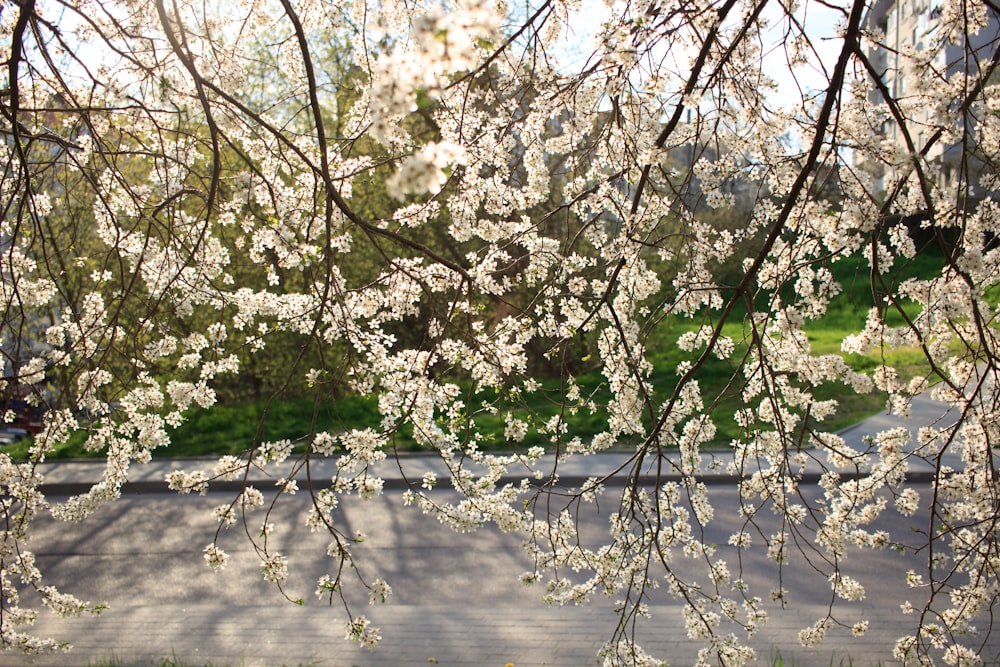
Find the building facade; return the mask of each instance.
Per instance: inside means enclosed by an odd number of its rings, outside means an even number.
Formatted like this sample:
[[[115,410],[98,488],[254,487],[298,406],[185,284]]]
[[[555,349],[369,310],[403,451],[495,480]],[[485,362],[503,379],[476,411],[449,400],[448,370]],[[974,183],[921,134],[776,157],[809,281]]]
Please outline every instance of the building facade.
[[[923,153],[925,159],[934,166],[938,184],[947,187],[958,179],[975,183],[982,165],[976,166],[975,151],[968,152],[969,142],[958,143],[932,140],[940,134],[942,116],[933,92],[964,72],[975,74],[993,59],[1000,33],[1000,19],[989,10],[985,11],[986,25],[978,30],[953,31],[949,40],[944,34],[942,0],[877,0],[870,9],[867,18],[867,27],[884,35],[884,40],[869,50],[867,55],[875,70],[880,72],[884,88],[872,87],[870,101],[883,103],[887,94],[902,115],[904,128],[890,112],[880,129],[883,138],[893,148],[906,154]],[[953,126],[949,128],[957,138],[975,131],[975,112],[968,110],[952,114]],[[874,170],[879,180],[878,189],[884,190],[893,173],[884,167]]]

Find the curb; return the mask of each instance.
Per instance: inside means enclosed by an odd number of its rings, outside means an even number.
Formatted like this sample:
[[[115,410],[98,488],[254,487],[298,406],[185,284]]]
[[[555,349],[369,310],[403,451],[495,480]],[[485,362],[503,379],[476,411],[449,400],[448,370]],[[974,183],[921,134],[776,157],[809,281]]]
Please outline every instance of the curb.
[[[658,478],[654,475],[644,475],[635,480],[625,476],[613,476],[602,485],[608,488],[625,488],[628,484],[649,489],[668,482],[684,483],[684,476],[674,473],[662,475]],[[221,481],[209,483],[207,494],[237,494],[247,485],[262,488],[274,485],[274,479],[252,479],[244,481]],[[57,482],[41,484],[38,489],[47,496],[71,496],[85,494],[94,486],[90,482]],[[121,490],[122,495],[167,494],[177,493],[169,488],[166,481],[146,481],[125,482]],[[563,491],[582,488],[591,478],[582,476],[561,476],[557,484],[533,484],[532,488],[539,491],[559,489]],[[697,476],[696,480],[709,486],[735,485],[748,478],[739,475],[721,474],[707,474],[703,476]],[[420,480],[410,481],[397,477],[383,480],[383,489],[390,491],[403,491],[420,487]],[[905,483],[930,484],[936,480],[937,474],[933,471],[919,471],[905,473]],[[809,473],[796,478],[800,484],[819,485],[822,475],[818,473]],[[498,487],[519,484],[523,477],[503,477],[497,482]],[[866,476],[859,473],[841,473],[840,480],[857,480]]]

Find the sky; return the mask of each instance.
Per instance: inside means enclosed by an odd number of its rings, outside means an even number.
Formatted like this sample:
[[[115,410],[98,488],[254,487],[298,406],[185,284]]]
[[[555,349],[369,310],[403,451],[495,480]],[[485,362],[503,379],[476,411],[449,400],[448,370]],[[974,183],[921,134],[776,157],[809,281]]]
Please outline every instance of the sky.
[[[817,60],[795,68],[794,73],[789,70],[782,47],[783,37],[778,30],[765,38],[770,42],[764,65],[765,71],[777,79],[779,87],[777,97],[801,99],[796,82],[803,86],[813,85],[822,86],[826,77],[822,74],[824,66],[828,73],[838,56],[841,48],[841,41],[836,32],[837,24],[843,20],[844,13],[831,9],[830,5],[849,7],[840,1],[822,4],[814,0],[804,0],[801,4],[798,14],[817,51]],[[580,69],[586,62],[587,58],[594,50],[601,24],[610,17],[611,11],[603,0],[582,0],[580,9],[574,15],[559,54],[567,69]]]

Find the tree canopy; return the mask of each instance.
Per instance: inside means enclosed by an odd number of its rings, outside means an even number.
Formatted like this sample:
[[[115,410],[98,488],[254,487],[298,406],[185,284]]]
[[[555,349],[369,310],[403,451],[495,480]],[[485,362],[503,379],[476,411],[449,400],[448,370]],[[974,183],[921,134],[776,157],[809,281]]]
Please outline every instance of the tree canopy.
[[[365,428],[303,432],[293,441],[248,441],[245,455],[170,477],[173,489],[200,492],[251,467],[333,457],[341,473],[314,483],[310,523],[331,535],[331,575],[317,589],[346,605],[353,638],[374,643],[378,634],[347,602],[343,587],[363,584],[385,598],[390,586],[376,576],[357,583],[342,577],[355,536],[338,523],[337,496],[383,492],[371,464],[394,455],[402,432],[448,464],[457,498],[435,496],[426,479],[415,479],[404,500],[464,531],[489,523],[524,534],[550,602],[577,602],[605,592],[622,597],[624,622],[603,653],[607,664],[653,664],[627,631],[651,595],[671,595],[685,608],[690,636],[704,640],[707,659],[738,666],[754,658],[745,641],[785,592],[751,590],[699,534],[713,516],[700,465],[723,420],[740,433],[712,452],[738,481],[745,527],[730,544],[767,552],[777,570],[793,550],[808,556],[843,606],[865,594],[851,573],[847,547],[894,549],[900,538],[872,525],[878,517],[930,505],[926,571],[898,575],[927,587],[911,631],[894,646],[900,660],[972,664],[983,639],[973,620],[996,606],[1000,586],[998,346],[1000,95],[995,76],[999,9],[991,0],[886,3],[755,0],[540,2],[258,0],[226,4],[165,0],[4,0],[0,5],[4,83],[0,92],[0,300],[5,422],[16,423],[28,408],[41,419],[28,461],[0,454],[1,642],[32,653],[56,645],[25,631],[39,602],[61,613],[80,613],[86,605],[48,586],[30,556],[31,519],[42,512],[77,521],[118,496],[132,466],[146,462],[190,412],[237,395],[309,395],[319,410],[346,393],[376,397],[380,418]],[[850,448],[828,422],[838,411],[837,395],[867,394],[904,414],[913,396],[930,390],[961,417],[918,430],[872,433],[864,449]],[[106,477],[88,492],[64,501],[45,498],[39,466],[60,442],[83,432],[89,449],[106,454]],[[612,448],[633,452],[622,478],[650,469],[680,475],[680,482],[608,487],[602,478],[570,491],[552,486],[560,462]],[[814,353],[808,333],[843,293],[843,266],[870,296],[837,353]],[[574,533],[573,513],[602,493],[618,505],[602,546],[585,548]],[[218,513],[221,525],[237,522],[265,499],[249,487]],[[257,544],[265,577],[280,588],[287,563],[263,538]],[[905,480],[917,461],[935,470],[932,495],[921,497]],[[806,622],[801,639],[815,643],[840,616],[832,603],[827,617]],[[668,345],[683,355],[667,374],[655,373],[650,354]],[[902,373],[890,360],[901,347],[918,352],[921,371]],[[557,454],[555,469],[509,482],[546,452]],[[706,391],[702,379],[712,363],[725,369],[724,389]],[[678,573],[674,557],[700,564],[700,585]],[[779,533],[755,531],[758,514],[783,516]],[[224,567],[227,555],[216,543],[204,549],[211,567]],[[849,365],[849,354],[876,351],[872,369]],[[805,474],[820,474],[819,497],[799,490]],[[903,40],[899,22],[915,17],[921,32]],[[598,415],[599,433],[579,428],[581,414]],[[528,398],[541,395],[557,409],[542,415]],[[581,387],[578,376],[599,371],[601,387]],[[717,409],[724,394],[739,398],[735,412]],[[944,453],[960,454],[960,468],[943,467]],[[506,453],[486,452],[499,436]]]

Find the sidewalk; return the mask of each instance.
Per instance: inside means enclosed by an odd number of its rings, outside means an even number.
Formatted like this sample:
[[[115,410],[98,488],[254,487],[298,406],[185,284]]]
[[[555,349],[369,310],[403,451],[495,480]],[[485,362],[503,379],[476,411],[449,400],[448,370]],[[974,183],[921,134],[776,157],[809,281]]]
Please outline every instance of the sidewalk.
[[[442,484],[446,484],[450,475],[444,462],[435,454],[415,453],[401,453],[398,459],[389,458],[372,466],[373,472],[383,479],[387,489],[405,489],[408,480],[418,487],[425,472],[433,472]],[[94,483],[101,479],[105,464],[104,460],[74,460],[45,462],[37,470],[45,478],[44,491],[54,495],[65,495],[84,492]],[[219,457],[155,459],[145,464],[133,465],[123,492],[168,492],[166,478],[171,471],[200,469],[210,474]],[[558,472],[562,484],[579,484],[591,476],[608,474],[629,463],[632,453],[615,452],[598,454],[585,457],[576,456],[558,465]],[[276,480],[290,475],[297,458],[294,454],[282,466],[268,466],[265,472],[254,466],[250,468],[248,482],[273,486]],[[310,461],[310,473],[313,479],[328,483],[337,471],[335,456]],[[535,468],[547,474],[553,469],[554,456],[544,456]],[[209,488],[233,488],[243,482],[212,482]],[[306,480],[305,468],[299,466],[295,477],[300,483]],[[529,469],[522,466],[510,466],[522,474],[530,474]]]
[[[610,486],[621,486],[630,482],[635,463],[635,453],[615,451],[573,456],[557,465],[553,455],[544,456],[531,468],[513,464],[510,477],[503,478],[502,482],[517,482],[530,474],[532,469],[542,473],[537,485],[549,484],[553,469],[557,470],[558,478],[556,485],[562,488],[582,486],[589,478],[613,475],[606,483]],[[432,472],[444,489],[451,474],[437,455],[426,453],[401,453],[398,459],[389,458],[372,466],[372,471],[383,480],[386,491],[420,487],[423,473]],[[103,460],[77,459],[42,463],[37,470],[44,476],[43,493],[59,496],[84,493],[101,478],[105,464]],[[123,493],[156,493],[168,491],[167,475],[174,470],[190,471],[200,469],[210,474],[218,457],[155,459],[148,463],[132,466]],[[700,481],[709,484],[735,484],[740,477],[727,471],[727,465],[732,462],[732,450],[702,450]],[[659,463],[647,456],[640,474],[640,483],[646,485],[681,480],[679,454],[671,450]],[[307,480],[304,468],[297,465],[294,454],[283,466],[269,466],[265,472],[251,465],[247,480],[262,489],[272,487],[278,479],[290,476],[294,465],[298,468],[294,476],[302,488]],[[864,436],[899,424],[899,419],[884,412],[841,432],[848,445],[860,450],[865,449],[861,441]],[[337,471],[334,456],[310,462],[310,473],[314,481],[327,484]],[[906,478],[912,482],[928,482],[934,479],[934,468],[923,460],[912,460]],[[209,486],[210,491],[234,491],[242,487],[243,481],[214,481]],[[953,452],[946,452],[941,461],[945,466],[960,467],[959,456]],[[817,466],[802,476],[802,483],[817,483],[821,475]],[[843,479],[850,477],[850,473],[843,473]]]
[[[912,399],[911,415],[903,417],[883,411],[841,431],[847,445],[860,451],[866,449],[864,438],[884,430],[902,426],[914,433],[925,424],[951,424],[955,419],[945,405],[931,399],[929,391]],[[70,495],[84,492],[103,475],[103,460],[79,460],[45,462],[38,469],[45,479],[44,492],[54,495]],[[384,480],[386,489],[405,489],[408,480],[418,486],[424,472],[433,472],[441,482],[450,476],[446,467],[436,455],[404,452],[396,459],[390,458],[373,466],[373,471]],[[166,476],[170,471],[202,469],[210,473],[218,457],[179,459],[156,459],[146,464],[132,466],[124,493],[147,493],[167,491]],[[579,486],[591,476],[601,476],[620,470],[632,472],[634,452],[604,452],[585,456],[576,455],[558,464],[559,486]],[[737,478],[727,472],[727,464],[732,461],[732,450],[702,450],[700,481],[707,483],[735,483]],[[266,474],[255,468],[250,469],[249,482],[271,485],[279,478],[288,475],[294,462],[294,455],[283,468],[269,468]],[[310,462],[313,478],[327,482],[336,473],[335,456]],[[661,481],[680,479],[677,451],[667,453],[659,472]],[[911,461],[908,479],[912,481],[932,481],[934,469],[924,461]],[[547,454],[534,467],[547,477],[553,469],[555,457]],[[654,461],[647,457],[641,475],[646,483],[657,478]],[[941,457],[944,465],[960,467],[960,457],[952,450]],[[232,490],[239,484],[215,482],[209,488]],[[806,473],[803,483],[815,483],[819,478],[819,472]],[[608,483],[622,485],[627,481],[627,474],[620,474]],[[523,475],[529,472],[526,467],[512,466],[511,471]],[[295,477],[300,483],[305,481],[304,468]],[[516,481],[521,477],[512,477],[509,481]]]

